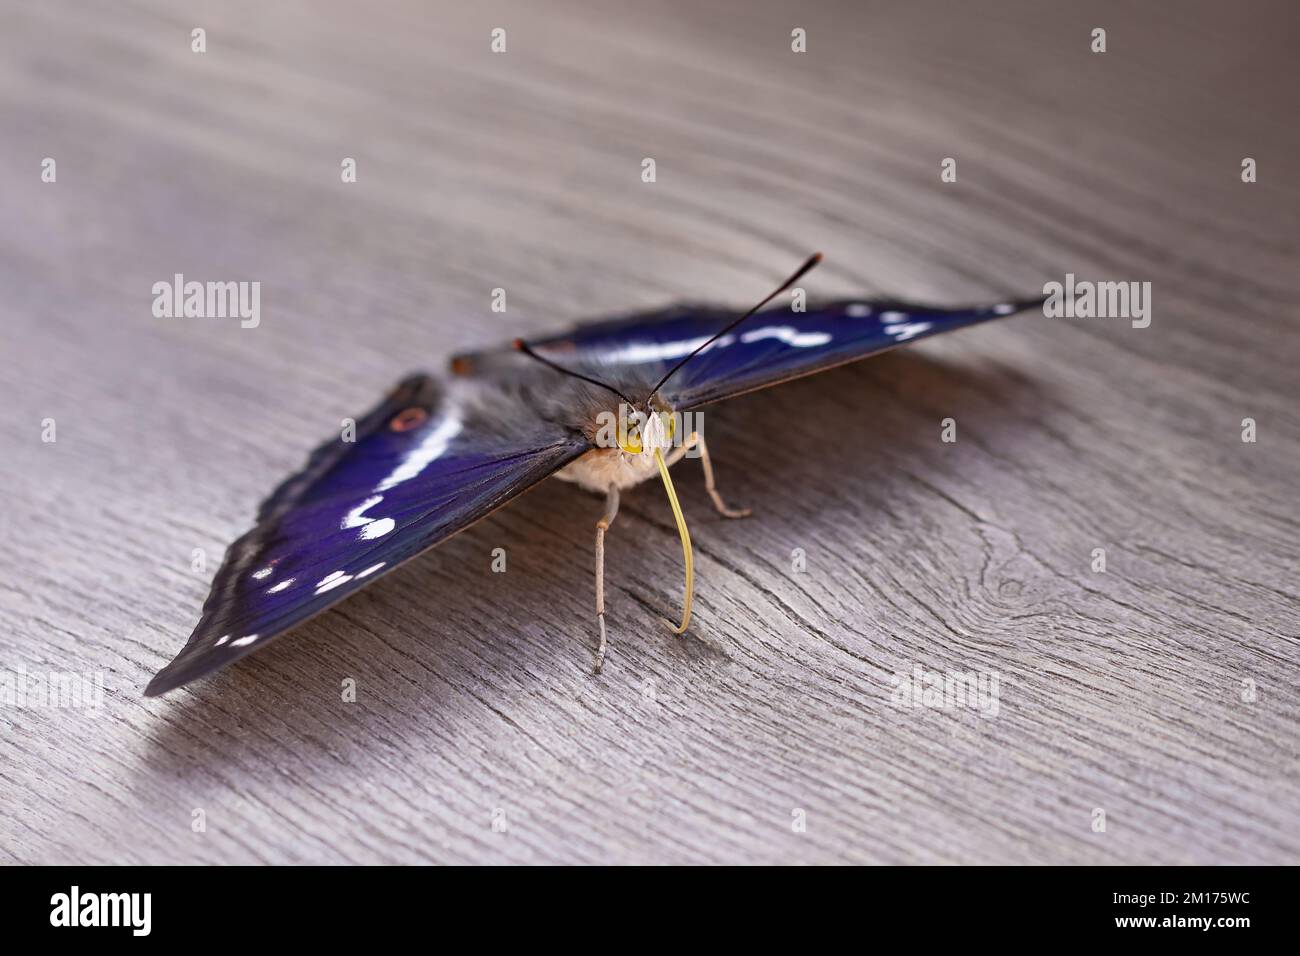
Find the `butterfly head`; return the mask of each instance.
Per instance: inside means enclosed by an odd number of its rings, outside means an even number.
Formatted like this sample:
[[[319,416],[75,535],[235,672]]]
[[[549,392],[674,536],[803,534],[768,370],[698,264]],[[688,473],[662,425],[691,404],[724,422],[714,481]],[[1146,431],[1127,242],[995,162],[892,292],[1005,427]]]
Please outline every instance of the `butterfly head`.
[[[652,459],[656,451],[665,451],[672,447],[676,430],[675,418],[671,409],[656,400],[640,408],[630,406],[625,403],[621,404],[618,412],[617,443],[619,449],[626,455]]]

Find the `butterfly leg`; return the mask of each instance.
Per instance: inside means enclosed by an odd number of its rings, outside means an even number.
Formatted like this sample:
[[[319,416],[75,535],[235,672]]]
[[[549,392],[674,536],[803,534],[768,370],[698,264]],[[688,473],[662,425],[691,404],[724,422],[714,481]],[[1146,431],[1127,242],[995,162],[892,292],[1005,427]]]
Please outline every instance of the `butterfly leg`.
[[[596,561],[596,607],[599,631],[599,641],[593,673],[598,674],[602,671],[606,650],[606,632],[604,598],[604,541],[605,533],[616,517],[619,506],[619,488],[612,484],[607,491],[605,512],[597,522],[595,551]]]
[[[752,509],[735,509],[728,507],[717,490],[710,458],[703,436],[694,431],[682,446],[674,452],[669,462],[678,460],[693,448],[698,447],[705,480],[706,489],[717,511],[725,517],[735,519],[747,517],[752,514]]]

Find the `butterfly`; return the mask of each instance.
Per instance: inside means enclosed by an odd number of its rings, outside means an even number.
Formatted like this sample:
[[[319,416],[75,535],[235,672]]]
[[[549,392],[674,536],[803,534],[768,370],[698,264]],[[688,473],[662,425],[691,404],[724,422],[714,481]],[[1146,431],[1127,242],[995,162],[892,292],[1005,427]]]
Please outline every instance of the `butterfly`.
[[[818,253],[745,314],[687,305],[577,327],[567,333],[452,358],[450,375],[413,374],[402,381],[347,434],[323,444],[259,506],[254,526],[228,549],[196,626],[184,649],[149,682],[144,695],[156,696],[219,669],[249,654],[553,476],[606,497],[595,535],[596,673],[605,659],[604,538],[618,512],[621,491],[659,476],[680,531],[686,586],[678,634],[689,626],[694,583],[691,542],[669,469],[687,454],[701,459],[707,492],[720,515],[735,519],[749,512],[729,507],[718,493],[702,430],[691,424],[701,406],[841,365],[909,342],[1040,306],[1041,298],[959,309],[852,300],[761,311],[821,260]]]

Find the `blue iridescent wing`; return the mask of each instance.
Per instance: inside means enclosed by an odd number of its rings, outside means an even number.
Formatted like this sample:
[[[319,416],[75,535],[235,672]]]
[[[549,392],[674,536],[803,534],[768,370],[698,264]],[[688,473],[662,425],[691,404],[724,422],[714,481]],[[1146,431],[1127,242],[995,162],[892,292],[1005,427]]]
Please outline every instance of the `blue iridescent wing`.
[[[803,314],[780,308],[758,313],[685,364],[662,389],[662,396],[675,409],[686,410],[866,357],[912,341],[1013,314],[1041,305],[1041,298],[979,307],[949,309],[898,303],[841,301],[812,306]],[[651,388],[670,368],[734,319],[737,313],[714,308],[685,306],[579,327],[568,333],[529,342],[535,350],[560,364],[630,388]],[[460,362],[469,368],[484,356],[467,356]]]
[[[470,383],[445,384],[426,375],[409,377],[356,425],[354,441],[334,440],[316,449],[303,470],[286,481],[261,505],[254,528],[229,547],[194,632],[177,657],[154,677],[144,694],[156,696],[233,662],[498,508],[590,448],[588,442],[568,428],[545,421],[503,401],[503,389],[484,396]]]

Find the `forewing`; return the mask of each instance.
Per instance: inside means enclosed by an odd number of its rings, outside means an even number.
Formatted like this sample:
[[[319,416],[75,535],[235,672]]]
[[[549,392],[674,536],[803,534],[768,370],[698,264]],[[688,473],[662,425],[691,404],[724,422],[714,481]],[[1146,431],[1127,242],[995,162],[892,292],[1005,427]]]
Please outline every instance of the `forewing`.
[[[779,308],[758,313],[685,364],[660,392],[675,409],[685,410],[866,357],[906,343],[1040,306],[1041,298],[979,307],[950,309],[899,303],[840,301],[811,307],[804,313]],[[734,319],[736,313],[711,308],[681,307],[576,328],[570,333],[531,342],[533,348],[555,361],[619,383],[655,383],[673,366]]]
[[[497,402],[483,401],[482,388],[468,383],[444,384],[424,374],[406,379],[383,401],[356,424],[354,442],[344,435],[317,448],[303,470],[286,481],[260,506],[256,525],[229,548],[194,632],[178,656],[155,676],[144,693],[152,697],[233,662],[498,508],[588,449],[588,442],[563,427],[541,421],[522,408],[513,416]]]

